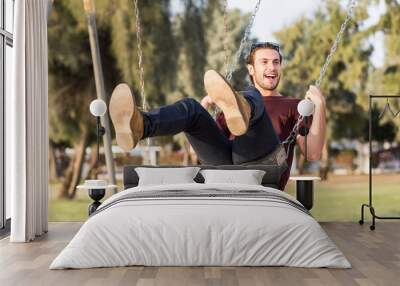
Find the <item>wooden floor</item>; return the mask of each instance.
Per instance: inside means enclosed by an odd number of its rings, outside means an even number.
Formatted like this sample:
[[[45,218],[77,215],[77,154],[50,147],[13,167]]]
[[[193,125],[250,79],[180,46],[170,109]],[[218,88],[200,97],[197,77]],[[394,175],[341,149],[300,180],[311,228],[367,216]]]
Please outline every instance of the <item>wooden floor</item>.
[[[367,225],[361,226],[355,223],[322,223],[323,227],[332,239],[344,253],[352,264],[353,268],[348,270],[328,269],[311,269],[280,267],[131,267],[76,270],[48,270],[49,264],[79,229],[82,223],[50,223],[49,233],[41,238],[31,243],[23,244],[10,244],[8,237],[0,241],[0,286],[35,285],[66,285],[70,286],[93,285],[135,285],[139,286],[165,285],[169,286],[188,285],[224,285],[228,286],[241,285],[257,286],[266,285],[380,285],[388,286],[393,285],[400,285],[400,222],[378,222],[376,231],[370,231]]]

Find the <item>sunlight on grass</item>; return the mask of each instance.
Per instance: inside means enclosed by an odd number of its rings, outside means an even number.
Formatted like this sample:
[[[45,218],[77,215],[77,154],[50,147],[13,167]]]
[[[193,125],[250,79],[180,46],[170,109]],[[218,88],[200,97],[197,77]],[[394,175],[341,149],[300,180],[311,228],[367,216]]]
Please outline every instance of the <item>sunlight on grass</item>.
[[[330,176],[329,181],[319,182],[315,182],[314,206],[311,212],[318,221],[352,221],[357,222],[360,218],[360,208],[362,203],[368,203],[368,176]],[[72,200],[64,199],[58,199],[57,196],[60,184],[50,184],[49,207],[49,221],[85,221],[87,218],[87,207],[92,201],[88,196],[86,191],[78,191],[76,198]],[[400,175],[379,175],[374,176],[373,185],[373,204],[378,215],[383,216],[400,216]],[[295,184],[289,181],[286,190],[289,194],[295,195]],[[370,220],[370,215],[367,208],[366,219]],[[111,196],[109,192],[106,196]]]
[[[311,212],[318,221],[359,221],[361,204],[368,203],[368,176],[331,176],[329,180],[325,182],[315,182],[314,206]],[[383,216],[400,216],[400,175],[382,175],[378,176],[374,176],[373,187],[373,204],[378,215]],[[295,188],[292,182],[288,185],[287,192],[293,195],[295,194]],[[367,208],[366,219],[370,221],[370,214]]]
[[[58,198],[59,190],[61,186],[59,183],[53,183],[49,185],[49,221],[57,222],[62,221],[85,221],[88,216],[88,207],[93,201],[88,195],[87,190],[78,190],[74,199],[64,199]],[[108,189],[105,196],[102,201],[106,198],[112,195],[112,194]]]
[[[88,214],[87,213],[88,205],[92,202],[89,198],[87,199],[76,199],[72,200],[64,199],[58,199],[50,201],[49,208],[49,221],[82,221],[86,220]]]

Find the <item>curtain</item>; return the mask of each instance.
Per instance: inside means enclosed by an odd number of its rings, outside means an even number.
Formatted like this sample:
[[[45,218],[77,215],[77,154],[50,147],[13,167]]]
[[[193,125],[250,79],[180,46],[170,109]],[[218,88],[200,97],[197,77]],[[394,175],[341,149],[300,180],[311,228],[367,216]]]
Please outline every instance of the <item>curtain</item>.
[[[13,50],[14,62],[12,89],[11,97],[6,98],[6,180],[6,187],[11,188],[11,242],[28,242],[47,232],[48,227],[48,97],[47,20],[48,0],[19,0],[15,2],[14,29],[14,46]]]

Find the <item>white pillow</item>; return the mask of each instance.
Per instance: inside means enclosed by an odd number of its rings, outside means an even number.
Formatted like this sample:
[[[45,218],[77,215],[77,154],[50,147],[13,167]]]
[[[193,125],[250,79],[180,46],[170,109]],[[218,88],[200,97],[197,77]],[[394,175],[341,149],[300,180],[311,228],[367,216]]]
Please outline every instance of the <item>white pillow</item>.
[[[262,170],[223,170],[207,169],[205,170],[201,170],[200,172],[204,178],[206,183],[231,183],[240,184],[257,185],[261,185],[264,176],[266,172]]]
[[[174,184],[195,183],[194,179],[201,168],[197,167],[167,168],[154,168],[138,167],[134,169],[137,173],[139,178],[138,186],[158,185],[169,184]]]

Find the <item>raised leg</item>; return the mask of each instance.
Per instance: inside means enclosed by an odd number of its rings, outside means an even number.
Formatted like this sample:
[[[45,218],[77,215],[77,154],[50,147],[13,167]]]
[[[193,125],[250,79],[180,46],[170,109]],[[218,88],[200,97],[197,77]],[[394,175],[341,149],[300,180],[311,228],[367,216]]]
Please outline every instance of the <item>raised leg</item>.
[[[198,101],[190,98],[185,98],[173,104],[161,107],[148,112],[143,113],[144,123],[144,133],[143,137],[169,136],[184,132],[193,148],[197,154],[201,163],[213,165],[232,164],[232,146],[231,142],[222,132],[218,127],[216,123],[209,113],[204,109]]]
[[[280,143],[280,141],[275,131],[268,113],[266,112],[262,96],[257,89],[252,88],[242,93],[243,95],[249,102],[252,110],[248,130],[244,135],[235,137],[232,146],[232,156],[234,164],[241,164],[260,159],[266,156],[275,150]]]

